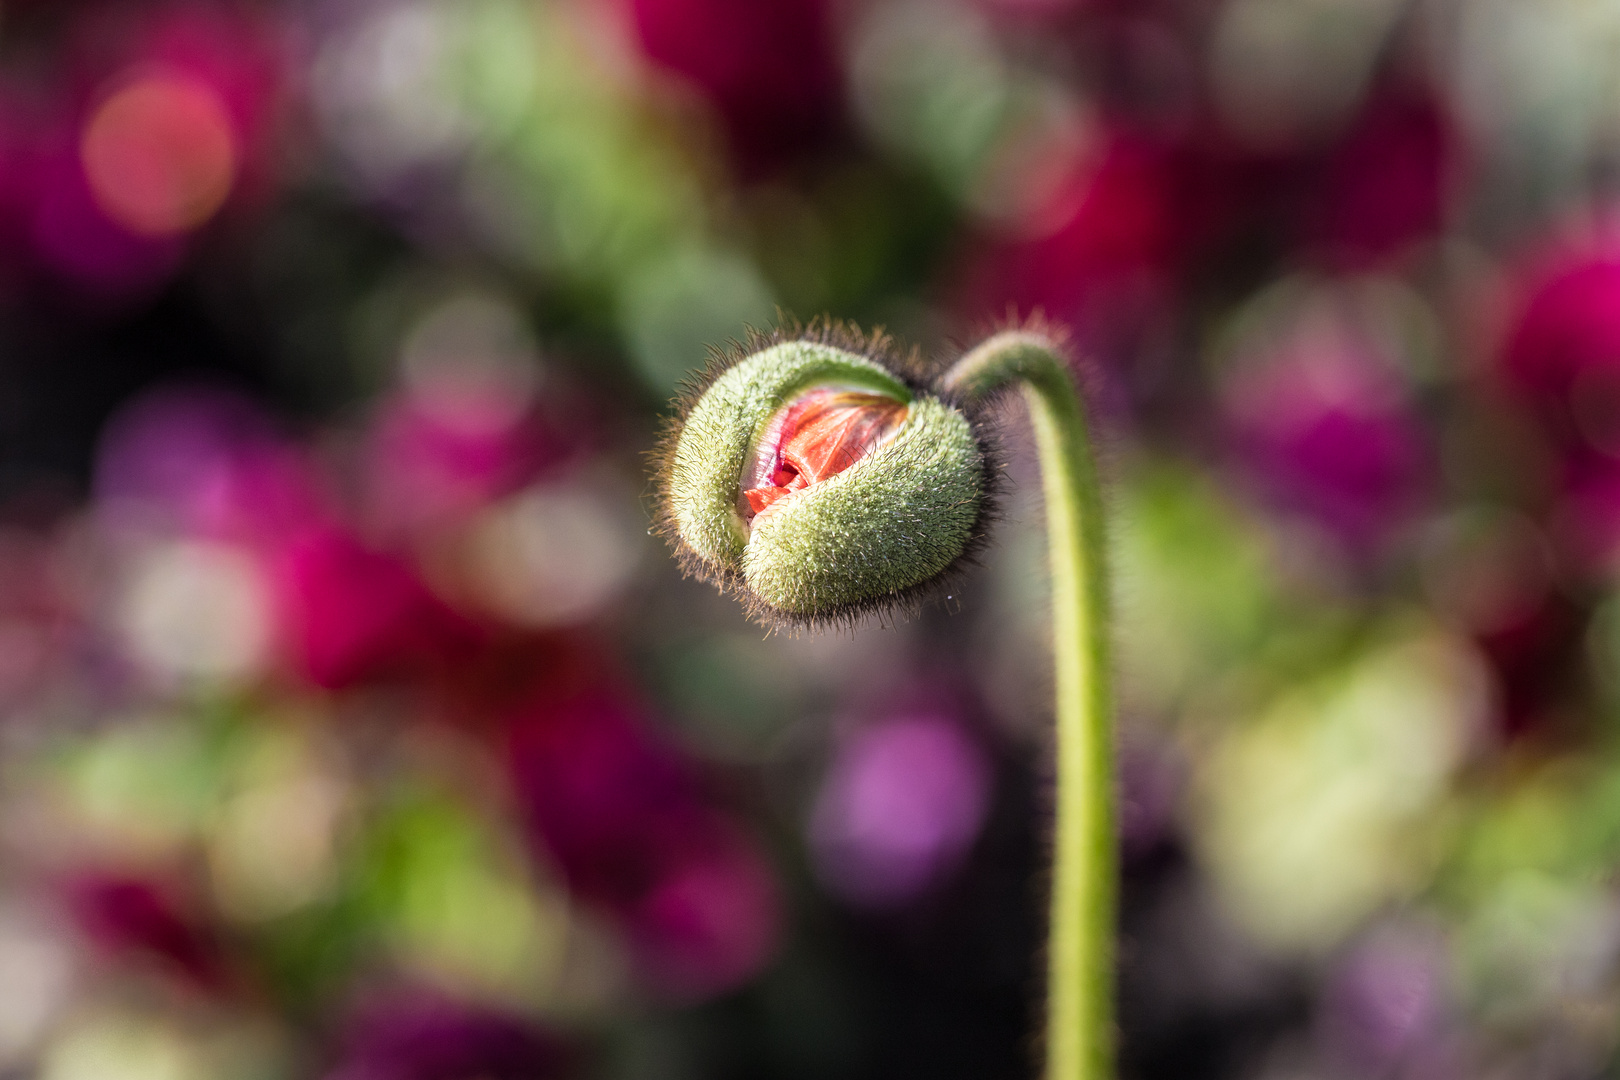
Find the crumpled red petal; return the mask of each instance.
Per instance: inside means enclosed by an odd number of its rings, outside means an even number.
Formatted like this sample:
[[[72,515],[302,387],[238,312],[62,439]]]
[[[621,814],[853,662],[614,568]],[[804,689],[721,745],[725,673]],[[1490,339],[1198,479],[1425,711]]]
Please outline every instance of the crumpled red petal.
[[[884,395],[840,389],[829,388],[809,391],[794,402],[768,432],[748,487],[743,494],[752,517],[784,497],[845,470],[893,432],[905,418],[909,406]]]

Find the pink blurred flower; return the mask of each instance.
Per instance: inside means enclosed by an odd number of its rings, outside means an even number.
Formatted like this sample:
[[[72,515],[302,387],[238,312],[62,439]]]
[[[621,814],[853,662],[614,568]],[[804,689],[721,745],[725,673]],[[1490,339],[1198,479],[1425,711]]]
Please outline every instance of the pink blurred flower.
[[[746,169],[768,168],[802,153],[836,133],[842,115],[843,85],[833,32],[831,6],[824,0],[778,0],[769,4],[749,0],[627,0],[638,40],[647,59],[689,82],[710,100],[724,121],[734,151]]]
[[[468,660],[482,647],[486,633],[435,595],[408,560],[366,544],[324,495],[325,483],[306,454],[277,435],[266,417],[248,401],[221,390],[171,387],[138,400],[113,419],[103,437],[97,479],[97,496],[113,522],[237,545],[261,562],[272,588],[282,655],[294,675],[333,690],[373,679],[432,677]]]
[[[875,908],[896,907],[914,899],[957,866],[979,833],[988,801],[992,773],[981,749],[955,721],[939,714],[892,717],[856,733],[840,746],[819,791],[809,825],[811,845],[820,877],[830,889],[852,903]]]
[[[526,1019],[426,996],[371,1003],[346,1029],[336,1063],[324,1074],[326,1080],[547,1080],[572,1074],[571,1055],[561,1041]]]
[[[337,689],[365,681],[402,678],[417,679],[456,667],[476,656],[486,636],[481,628],[456,612],[430,591],[413,568],[401,558],[367,547],[351,533],[336,527],[310,531],[290,543],[272,563],[284,635],[294,670],[318,686]]]
[[[735,987],[758,973],[773,956],[779,936],[780,915],[775,880],[761,852],[736,823],[703,795],[690,766],[670,747],[654,739],[623,694],[601,685],[554,696],[542,688],[513,717],[509,743],[514,778],[527,823],[576,896],[614,917],[623,926],[644,976],[659,992],[683,999],[701,998]]]
[[[516,415],[509,408],[471,415],[467,408],[448,413],[443,399],[429,403],[418,393],[392,394],[380,404],[364,437],[361,462],[365,477],[363,513],[368,525],[384,535],[408,537],[463,522],[472,514],[529,483],[542,473],[577,458],[593,420],[578,402],[570,402],[574,415],[559,418],[519,400]]]
[[[1567,474],[1553,506],[1549,531],[1560,554],[1567,557],[1568,566],[1601,576],[1614,569],[1620,552],[1620,469],[1605,462],[1566,463]]]
[[[1604,402],[1593,399],[1620,388],[1620,247],[1609,247],[1551,256],[1525,275],[1523,309],[1508,337],[1503,360],[1505,373],[1513,387],[1529,395],[1555,440],[1567,447],[1604,439],[1608,433],[1591,422],[1609,418],[1582,414]]]
[[[565,374],[545,369],[521,313],[506,299],[469,291],[437,304],[418,319],[400,346],[400,384],[376,405],[364,432],[359,462],[362,474],[360,515],[375,535],[411,542],[431,541],[433,532],[463,524],[472,514],[553,469],[579,457],[595,441],[602,419],[598,405],[574,388]]]
[[[386,400],[368,434],[367,463],[371,481],[368,497],[384,522],[405,524],[458,518],[517,488],[526,478],[533,463],[526,431],[518,425],[449,425],[432,412],[420,408],[411,397]]]
[[[1020,235],[1016,229],[1006,237],[992,239],[970,258],[961,304],[971,316],[1001,317],[1010,305],[1024,311],[1041,309],[1050,317],[1082,328],[1096,322],[1110,302],[1162,276],[1174,251],[1175,225],[1173,210],[1174,183],[1166,150],[1147,141],[1117,133],[1108,138],[1093,160],[1088,160],[1050,194],[1047,205],[1029,208],[1032,218],[1041,222],[1032,235]]]
[[[1620,244],[1608,235],[1555,245],[1526,262],[1515,283],[1523,299],[1505,340],[1500,369],[1507,388],[1515,394],[1553,454],[1557,467],[1550,532],[1571,565],[1598,574],[1610,569],[1620,545]]]
[[[688,827],[693,838],[704,837],[687,854],[671,859],[669,867],[635,906],[626,923],[632,945],[651,984],[679,999],[700,999],[739,985],[760,972],[776,951],[780,919],[776,881],[760,852],[736,822],[711,809],[706,813],[692,811]]]

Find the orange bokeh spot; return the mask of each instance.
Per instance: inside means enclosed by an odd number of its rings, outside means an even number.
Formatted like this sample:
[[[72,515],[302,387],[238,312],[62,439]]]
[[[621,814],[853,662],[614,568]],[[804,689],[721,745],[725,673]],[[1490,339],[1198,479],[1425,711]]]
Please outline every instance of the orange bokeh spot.
[[[175,74],[150,74],[124,85],[101,104],[86,126],[81,143],[81,159],[92,194],[103,213],[132,232],[148,236],[170,236],[196,228],[217,213],[231,190],[237,167],[236,139],[228,112],[218,92],[202,81]]]

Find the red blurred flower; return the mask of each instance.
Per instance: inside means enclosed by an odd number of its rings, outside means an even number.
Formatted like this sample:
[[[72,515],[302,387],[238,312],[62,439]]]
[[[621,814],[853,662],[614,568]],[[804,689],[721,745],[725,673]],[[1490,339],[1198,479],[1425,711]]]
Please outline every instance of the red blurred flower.
[[[144,237],[169,237],[189,232],[209,220],[221,208],[235,183],[239,152],[233,127],[222,97],[209,84],[180,73],[160,72],[134,75],[98,105],[84,126],[79,146],[79,161],[97,207],[124,230]]]
[[[691,83],[710,101],[723,119],[735,153],[746,169],[769,168],[802,153],[835,133],[842,115],[843,86],[831,21],[831,9],[826,0],[648,0],[629,0],[631,16],[640,46],[648,59]]]
[[[118,90],[159,75],[206,97],[209,105],[201,119],[204,128],[214,122],[206,113],[216,107],[229,128],[236,191],[258,196],[273,179],[276,129],[290,72],[283,42],[285,30],[261,9],[251,12],[240,6],[187,3],[163,3],[136,8],[107,8],[80,20],[64,64],[81,125]]]
[[[117,876],[87,875],[69,885],[69,905],[79,925],[90,939],[114,955],[144,955],[160,960],[201,988],[219,990],[227,983],[226,965],[218,942],[207,928],[184,912],[172,898],[149,881]]]
[[[1374,93],[1326,160],[1317,197],[1307,211],[1314,244],[1334,268],[1363,269],[1400,254],[1414,242],[1435,234],[1443,223],[1448,185],[1455,167],[1459,135],[1433,94],[1399,86]]]
[[[1178,206],[1181,183],[1171,150],[1157,142],[1119,131],[1105,137],[1096,153],[1071,166],[1069,175],[1002,232],[984,234],[972,242],[952,273],[952,305],[966,324],[999,322],[1013,312],[1023,315],[1039,313],[1069,327],[1081,354],[1108,363],[1132,357],[1154,329],[1166,325],[1176,269],[1189,248]]]
[[[1583,615],[1571,601],[1553,591],[1509,621],[1476,633],[1475,638],[1495,677],[1501,733],[1509,737],[1522,736],[1557,728],[1560,708],[1576,676],[1575,667],[1580,661],[1584,627]]]

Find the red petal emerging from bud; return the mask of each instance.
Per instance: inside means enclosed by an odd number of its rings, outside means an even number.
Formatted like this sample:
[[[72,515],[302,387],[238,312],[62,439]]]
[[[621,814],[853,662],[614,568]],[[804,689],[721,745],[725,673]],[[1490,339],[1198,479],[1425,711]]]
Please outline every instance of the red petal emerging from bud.
[[[843,471],[897,429],[909,410],[906,404],[884,395],[825,387],[805,393],[773,420],[763,439],[744,496],[749,520],[783,497]]]

